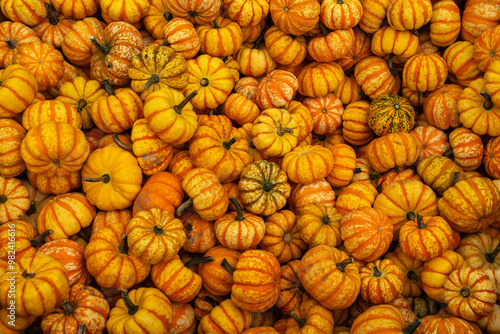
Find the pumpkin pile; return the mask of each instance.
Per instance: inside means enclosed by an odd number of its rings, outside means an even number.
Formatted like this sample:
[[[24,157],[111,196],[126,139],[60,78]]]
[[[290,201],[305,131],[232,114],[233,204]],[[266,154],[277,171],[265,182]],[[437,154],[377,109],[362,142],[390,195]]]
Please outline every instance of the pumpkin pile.
[[[500,333],[500,53],[500,0],[50,0],[0,0],[3,16],[0,25],[0,333],[87,334],[275,333],[362,334],[391,333]]]

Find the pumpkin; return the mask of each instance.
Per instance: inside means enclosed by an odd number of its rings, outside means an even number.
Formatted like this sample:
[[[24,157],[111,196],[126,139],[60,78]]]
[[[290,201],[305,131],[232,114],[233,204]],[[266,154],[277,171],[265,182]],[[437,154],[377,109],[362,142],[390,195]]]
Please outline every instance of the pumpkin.
[[[12,272],[7,272],[0,276],[0,305],[4,308],[13,307],[17,316],[26,318],[31,317],[37,317],[52,311],[69,292],[68,279],[66,275],[66,271],[63,265],[49,256],[42,254],[35,254],[32,256],[23,257],[20,261],[15,263]],[[8,293],[11,286],[12,279],[15,280],[17,294]],[[40,298],[32,298],[33,294],[37,294]]]
[[[154,0],[150,2],[150,6],[147,15],[143,19],[143,23],[146,30],[151,34],[154,39],[160,39],[164,37],[163,32],[166,25],[173,19],[173,15],[170,12],[169,5],[169,1],[165,0]]]
[[[480,137],[474,133],[469,129],[461,127],[456,129],[449,134],[450,143],[454,157],[454,162],[465,171],[472,171],[476,169],[481,165],[483,153],[483,145]]]
[[[496,321],[494,320],[497,318],[499,310],[499,306],[495,304],[493,312],[489,315],[476,321],[476,323],[479,328],[475,328],[473,329],[475,329],[477,333],[482,333],[480,329],[478,329],[481,328],[485,330],[484,331],[493,333],[498,330],[498,325]]]
[[[281,65],[292,66],[297,66],[301,64],[306,57],[307,53],[307,45],[305,37],[301,36],[297,36],[293,38],[289,35],[285,33],[277,26],[271,26],[266,32],[264,38],[269,53],[274,60]],[[235,4],[234,0],[231,4]]]
[[[460,232],[474,233],[482,230],[492,223],[496,221],[500,215],[500,205],[498,204],[500,192],[495,186],[491,180],[484,178],[473,178],[468,180],[460,181],[446,191],[443,196],[439,201],[438,205],[441,216],[449,223],[452,228]]]
[[[386,0],[381,1],[375,0],[368,0],[362,2],[363,10],[363,14],[359,23],[359,27],[366,33],[375,33],[380,27],[382,23],[386,16],[387,8],[389,7],[390,1]]]
[[[64,54],[72,64],[79,66],[90,66],[92,56],[93,55],[92,50],[93,45],[90,39],[90,36],[98,36],[105,27],[105,24],[93,17],[86,17],[80,21],[76,21],[71,28],[65,35],[61,47]]]
[[[250,96],[249,98],[252,102],[256,103],[256,93],[259,82],[256,78],[250,77],[243,77],[236,82],[234,89],[235,93],[237,93],[243,96],[247,97],[250,92]]]
[[[91,41],[94,45],[92,50],[93,54],[91,60],[91,73],[92,77],[101,82],[108,81],[110,85],[123,86],[130,82],[127,69],[131,64],[132,57],[140,53],[144,46],[142,38],[138,30],[128,22],[112,22],[103,30],[98,35],[89,37]]]
[[[277,301],[275,305],[278,308],[285,314],[288,315],[298,307],[306,297],[304,297],[305,290],[304,289],[298,278],[300,260],[295,260],[289,262],[281,267],[281,276],[279,284],[280,284],[280,293]]]
[[[494,105],[500,106],[500,89],[499,85],[500,61],[497,61],[491,65],[489,69],[485,74],[484,78],[485,82],[485,90],[489,95]]]
[[[470,83],[483,75],[483,74],[474,59],[474,47],[471,42],[463,41],[456,42],[448,47],[443,54],[443,58],[446,62],[448,67],[450,80],[452,83],[461,85],[463,87],[467,87]]]
[[[170,47],[151,44],[146,47],[138,54],[131,59],[131,65],[128,69],[128,76],[132,79],[131,88],[137,93],[141,94],[141,97],[144,101],[150,93],[166,87],[170,87],[176,89],[182,89],[188,84],[188,75],[186,72],[187,66],[185,58],[181,55],[177,53]]]
[[[482,72],[487,72],[490,67],[492,63],[499,59],[498,56],[498,50],[497,37],[500,30],[494,26],[483,31],[474,41],[474,60],[477,65]]]
[[[342,215],[333,207],[328,207],[322,204],[318,203],[316,204],[308,204],[301,210],[299,218],[297,222],[301,239],[311,247],[314,247],[320,245],[328,245],[332,247],[338,246],[341,242],[340,233],[340,222]]]
[[[27,168],[22,158],[20,149],[22,141],[25,137],[26,133],[25,129],[18,123],[12,119],[4,118],[0,120],[0,126],[1,132],[0,139],[0,143],[2,143],[0,150],[0,176],[8,178],[15,177],[23,172]]]
[[[238,23],[241,27],[245,27],[258,24],[264,19],[269,12],[269,3],[265,1],[254,1],[250,2],[242,1],[232,1],[224,4],[227,9],[227,14],[230,18]]]
[[[153,266],[151,273],[151,278],[155,286],[163,292],[171,301],[179,303],[186,303],[194,299],[202,287],[202,278],[188,267],[198,263],[213,261],[210,257],[199,258],[195,258],[185,263],[180,259],[178,255],[174,255],[171,259],[160,262]]]
[[[308,52],[311,58],[320,63],[328,63],[335,60],[340,59],[349,55],[349,50],[353,48],[355,44],[355,37],[353,29],[331,31],[320,22],[319,26],[321,34],[313,34],[314,36],[308,44]]]
[[[287,34],[294,35],[303,35],[314,28],[320,18],[320,6],[319,2],[308,0],[272,0],[270,3],[270,14],[273,22],[283,31]]]
[[[0,239],[2,242],[2,247],[0,247],[0,261],[8,263],[10,258],[11,263],[17,262],[24,257],[34,256],[37,252],[36,247],[40,245],[45,237],[53,231],[46,231],[39,236],[35,228],[31,225],[23,221],[16,220],[12,220],[7,223],[0,225]]]
[[[326,179],[332,186],[336,187],[340,187],[345,186],[350,183],[354,172],[356,157],[354,150],[349,145],[343,144],[337,144],[329,148],[334,158],[333,167],[330,173],[326,178]]]
[[[239,251],[230,249],[220,245],[212,248],[205,253],[205,258],[210,258],[214,261],[204,262],[200,263],[198,267],[198,273],[202,279],[203,283],[203,286],[208,292],[218,296],[223,296],[231,293],[231,288],[233,284],[233,275],[225,268],[235,268],[241,253]]]
[[[454,251],[448,250],[439,256],[431,260],[425,262],[423,268],[421,275],[422,287],[425,293],[431,298],[440,302],[444,302],[444,286],[450,274],[454,271],[468,267],[462,256]]]
[[[320,305],[313,299],[307,299],[298,305],[298,307],[291,312],[291,318],[289,318],[286,324],[286,333],[306,333],[310,332],[323,333],[333,333],[334,327],[334,318],[332,312]]]
[[[329,149],[319,146],[306,145],[304,146],[297,147],[283,157],[281,167],[286,172],[289,179],[293,182],[301,184],[309,184],[314,183],[326,177],[332,169],[334,164],[333,154]]]
[[[419,46],[419,41],[418,36],[407,30],[399,31],[389,26],[385,26],[378,30],[373,36],[371,43],[371,50],[375,56],[380,57],[388,56],[389,61],[399,64],[406,62],[411,57],[417,53]]]
[[[257,104],[263,109],[274,108],[279,108],[287,105],[294,97],[296,92],[299,87],[299,83],[296,77],[289,72],[281,70],[274,70],[265,76],[260,82],[257,88],[256,97]]]
[[[357,181],[350,184],[341,191],[337,198],[336,207],[342,215],[346,215],[353,210],[357,210],[363,207],[371,207],[373,204],[378,194],[377,190],[371,183],[363,181]]]
[[[13,178],[7,179],[1,176],[0,177],[0,224],[2,224],[14,220],[22,218],[30,208],[31,203],[28,190],[19,179]]]
[[[146,0],[136,0],[132,3],[118,2],[108,0],[104,0],[100,2],[101,12],[104,18],[105,16],[107,22],[124,21],[133,24],[140,22],[141,18],[147,15],[150,5],[150,1]]]
[[[277,164],[263,160],[261,160],[245,167],[241,174],[238,186],[243,204],[248,211],[255,214],[261,214],[265,216],[269,216],[282,208],[286,203],[286,199],[290,196],[291,188],[287,181],[287,176],[285,172],[279,168]]]
[[[127,241],[130,254],[136,257],[146,264],[154,265],[160,262],[166,262],[173,258],[184,244],[186,237],[182,223],[179,219],[175,218],[172,212],[155,208],[148,209],[137,212],[125,227],[125,232],[127,236]]]
[[[383,191],[387,186],[396,181],[405,180],[410,180],[414,179],[415,180],[422,181],[422,178],[417,174],[416,174],[414,170],[410,168],[406,169],[399,167],[394,168],[396,169],[392,169],[383,175],[378,179],[377,185],[377,189]]]
[[[21,22],[3,21],[5,22],[0,23],[0,67],[5,68],[12,64],[18,49],[16,48],[21,45],[33,42],[39,42],[40,40],[35,32]]]
[[[417,167],[417,171],[425,183],[435,189],[439,194],[443,194],[446,190],[458,182],[465,179],[465,175],[462,168],[453,163],[449,158],[441,156],[430,156],[419,163]]]
[[[222,245],[231,249],[238,250],[243,250],[255,247],[261,241],[264,236],[265,230],[265,225],[263,219],[253,214],[249,213],[244,214],[240,205],[235,199],[231,197],[230,200],[237,210],[238,211],[229,213],[216,220],[214,227],[217,238]]]
[[[377,96],[398,93],[400,86],[399,74],[393,69],[391,62],[387,63],[384,59],[372,56],[365,58],[356,65],[354,71],[354,75],[358,84],[362,89],[364,93],[372,99],[376,98]]]
[[[258,77],[266,75],[277,68],[279,66],[271,56],[265,45],[264,40],[266,29],[262,29],[254,43],[244,43],[235,54],[234,57],[238,63],[240,68],[240,72],[244,75]]]
[[[378,305],[370,307],[355,319],[350,330],[352,334],[372,334],[384,332],[403,333],[410,333],[421,323],[417,321],[404,330],[403,330],[407,325],[402,313],[399,309],[392,305]]]
[[[436,315],[429,315],[421,319],[421,323],[414,333],[417,334],[434,333],[438,333],[444,331],[451,331],[458,334],[481,334],[481,330],[475,324],[454,316],[445,311],[441,311]]]
[[[465,268],[452,271],[444,285],[444,291],[443,295],[444,301],[447,305],[450,312],[454,315],[470,321],[475,321],[492,313],[497,297],[495,291],[495,282],[490,279],[485,273],[480,270],[469,268]]]
[[[378,209],[387,214],[392,221],[394,226],[394,238],[397,240],[400,234],[400,228],[409,221],[413,221],[416,217],[418,213],[424,217],[431,216],[437,216],[439,212],[438,209],[438,202],[435,194],[430,187],[417,180],[411,179],[407,180],[402,180],[394,182],[387,186],[376,199],[372,207]]]
[[[405,63],[402,76],[403,78],[403,85],[412,90],[417,90],[421,92],[433,91],[444,86],[448,73],[448,67],[444,59],[435,54],[420,53],[413,56]]]
[[[139,211],[148,210],[155,208],[168,211],[174,215],[175,210],[182,202],[184,195],[181,185],[181,180],[173,174],[166,172],[158,172],[150,177],[141,189],[134,202],[133,209],[133,215],[135,216]]]
[[[499,160],[500,154],[500,139],[496,138],[492,138],[488,141],[484,150],[483,160],[484,166],[486,170],[489,175],[495,178],[500,179],[500,165]]]
[[[244,310],[252,312],[263,312],[268,310],[276,303],[280,290],[279,282],[281,275],[279,261],[269,252],[262,250],[247,250],[241,254],[235,268],[233,275],[234,283],[231,290],[231,299],[235,305]]]
[[[209,333],[227,333],[234,334],[243,332],[245,329],[250,327],[251,320],[251,314],[250,312],[240,308],[230,299],[226,299],[214,307],[210,312],[210,313],[204,316],[199,323],[198,328],[198,333],[202,334]]]
[[[422,283],[420,278],[423,268],[423,264],[421,261],[415,260],[409,257],[403,252],[401,247],[398,247],[392,252],[385,254],[384,259],[390,260],[398,266],[403,272],[405,280],[404,283],[403,290],[401,294],[405,297],[411,297],[420,296],[422,293]]]
[[[38,85],[37,80],[28,69],[20,65],[9,65],[6,69],[0,70],[0,97],[4,102],[0,108],[0,117],[13,117],[26,109],[34,100],[39,86]]]
[[[293,185],[291,191],[288,201],[289,207],[295,214],[299,214],[306,205],[316,203],[322,204],[329,207],[333,207],[335,204],[335,193],[329,183],[325,179],[321,179],[314,183],[306,185],[296,184]]]
[[[80,326],[85,326],[86,331],[83,333],[93,334],[97,334],[104,331],[110,308],[103,294],[98,290],[92,287],[81,284],[77,284],[72,287],[69,292],[69,298],[63,300],[60,306],[56,308],[54,312],[43,318],[41,325],[43,333],[50,333],[58,330],[67,333],[76,333]]]
[[[45,6],[47,11],[47,17],[37,25],[33,27],[33,29],[43,43],[47,43],[52,45],[57,48],[60,48],[64,38],[65,34],[70,30],[72,26],[75,21],[71,19],[67,18],[63,15],[57,15],[53,12],[50,4],[45,2]]]
[[[321,3],[321,15],[320,13],[321,22],[328,28],[334,30],[342,30],[354,28],[361,20],[363,12],[362,2],[355,0],[339,1],[337,0],[328,0]]]
[[[190,141],[189,152],[195,166],[207,168],[213,171],[221,182],[231,182],[237,180],[244,167],[250,163],[250,157],[248,151],[248,142],[241,135],[240,131],[233,127],[230,122],[209,121],[199,126]]]
[[[350,103],[346,106],[342,115],[342,134],[345,141],[352,145],[360,146],[368,143],[374,138],[374,133],[368,123],[367,111],[370,105],[368,102],[363,100]]]
[[[248,92],[245,96],[238,93],[234,93],[230,94],[224,103],[222,112],[230,119],[239,125],[242,125],[247,123],[251,123],[259,116],[260,110],[258,106],[251,100],[251,94]]]
[[[366,156],[372,168],[380,172],[385,172],[394,167],[403,165],[408,166],[413,164],[418,158],[420,151],[417,143],[412,135],[408,133],[401,132],[399,133],[392,133],[380,138],[375,139],[369,143],[366,152]]]
[[[101,287],[120,289],[121,288],[129,288],[143,281],[148,275],[150,271],[150,265],[145,264],[138,258],[131,254],[128,254],[127,238],[125,232],[125,227],[121,224],[114,224],[107,227],[103,227],[93,234],[84,252],[87,263],[87,269]]]
[[[447,84],[442,87],[428,94],[425,100],[423,108],[425,116],[431,125],[441,130],[446,130],[451,127],[454,128],[460,126],[459,113],[457,107],[457,103],[460,97],[462,90],[460,86],[452,84]]]
[[[67,193],[56,196],[46,203],[40,212],[37,222],[37,228],[40,233],[50,230],[54,232],[46,237],[46,240],[51,240],[66,239],[70,236],[77,234],[81,229],[90,225],[96,213],[95,208],[87,199],[84,194],[78,193]]]
[[[449,249],[450,242],[452,237],[452,232],[451,228],[445,220],[439,216],[427,217],[423,217],[418,213],[415,221],[409,221],[400,228],[399,241],[402,251],[410,258],[421,261],[427,261],[440,255],[446,250]]]
[[[371,103],[369,108],[367,111],[368,124],[377,136],[384,136],[390,133],[403,132],[409,132],[412,128],[414,124],[415,114],[414,109],[406,98],[395,95],[382,95],[376,97]]]
[[[163,30],[163,37],[166,41],[159,45],[172,47],[171,48],[176,52],[182,55],[187,60],[195,57],[200,49],[200,40],[195,28],[191,22],[182,18],[176,17],[169,21],[165,26]]]
[[[402,0],[397,0],[390,3],[387,9],[387,20],[391,27],[397,30],[417,30],[430,21],[432,14],[432,4],[430,0],[421,0],[410,3]]]
[[[301,69],[297,78],[299,83],[298,92],[304,96],[313,97],[323,97],[336,90],[345,77],[342,68],[335,62],[326,63],[318,62],[312,62]]]
[[[312,248],[302,257],[299,268],[299,278],[303,286],[308,293],[325,308],[332,309],[339,309],[346,308],[353,304],[360,290],[360,281],[359,270],[353,263],[353,258],[349,258],[346,253],[327,245],[321,245]],[[342,285],[342,289],[337,288]]]
[[[236,22],[230,19],[219,16],[213,20],[213,21],[198,25],[196,29],[200,38],[201,52],[215,57],[225,57],[235,53],[243,43],[243,38],[240,25]]]
[[[75,128],[80,129],[82,125],[82,118],[75,108],[72,107],[68,102],[49,100],[47,101],[42,101],[31,104],[23,113],[22,122],[23,126],[27,131],[39,125],[48,121],[52,121],[66,123],[73,125]]]
[[[421,149],[419,156],[416,162],[417,164],[426,158],[430,156],[440,156],[447,152],[451,148],[448,142],[448,138],[444,132],[432,126],[418,126],[410,132],[414,137]]]
[[[172,322],[172,306],[168,298],[159,289],[142,287],[128,292],[122,289],[121,294],[122,298],[118,300],[115,307],[110,312],[108,321],[106,323],[106,328],[109,333],[125,333],[128,328],[135,328],[149,334],[166,332]]]
[[[498,5],[497,1],[471,1],[466,4],[462,17],[462,26],[461,35],[463,39],[472,43],[473,43],[478,36],[485,30],[491,27],[493,27],[499,24],[500,18],[496,10]]]
[[[430,21],[430,37],[433,44],[440,47],[445,47],[454,43],[460,33],[461,23],[460,11],[456,3],[451,0],[447,0],[443,2],[437,2],[433,4],[432,17]]]
[[[186,175],[182,181],[182,187],[186,193],[191,199],[181,205],[177,210],[178,217],[186,205],[193,203],[192,204],[194,210],[199,214],[202,219],[209,220],[215,220],[222,217],[226,212],[229,204],[229,200],[225,190],[218,179],[215,173],[206,168],[195,168],[186,174]]]
[[[312,129],[315,134],[324,135],[334,133],[341,126],[344,109],[342,105],[342,101],[332,93],[328,93],[327,95],[319,97],[311,97],[305,98],[303,102],[304,106],[310,110],[313,125]]]
[[[346,71],[353,67],[360,61],[367,57],[372,55],[372,52],[370,48],[370,40],[366,34],[360,29],[356,27],[353,29],[354,35],[354,43],[352,48],[341,58],[335,61],[340,65],[344,71]]]
[[[363,96],[362,95],[361,87],[357,83],[354,77],[349,77],[347,75],[334,92],[335,95],[339,97],[343,104],[345,105],[361,100]]]
[[[461,239],[459,246],[456,250],[464,259],[469,267],[482,270],[486,273],[489,271],[495,271],[499,268],[498,263],[497,256],[500,251],[500,247],[495,244],[498,239],[497,237],[493,237],[484,232],[477,233],[468,235]]]
[[[20,1],[9,0],[5,1],[2,1],[2,6],[1,4],[3,14],[11,21],[20,22],[30,26],[33,26],[41,22],[47,15],[46,9],[44,3],[41,1],[29,1],[31,0],[24,1]]]
[[[186,241],[183,246],[183,249],[192,253],[204,253],[212,248],[216,245],[217,241],[213,223],[202,219],[194,210],[185,210],[181,216],[179,217],[183,224],[186,235]]]
[[[221,59],[204,54],[194,59],[187,60],[188,83],[184,90],[185,94],[190,94],[195,91],[199,93],[191,101],[194,108],[201,109],[209,108],[212,109],[216,108],[226,100],[234,86],[234,82],[232,78],[229,70]]]
[[[28,170],[27,173],[27,177],[30,183],[34,185],[36,189],[44,193],[49,194],[56,195],[66,193],[81,187],[81,172],[74,172],[66,176],[51,176],[51,177],[40,175],[33,173]]]
[[[356,168],[352,171],[354,172],[353,176],[351,180],[351,184],[357,181],[368,181],[373,184],[371,185],[377,185],[376,181],[380,176],[381,175],[376,172],[374,173],[366,158],[365,157],[361,157],[356,159]]]
[[[220,12],[222,1],[212,0],[200,3],[180,0],[169,0],[169,7],[170,11],[174,17],[179,17],[188,20],[194,24],[195,22],[199,25],[215,20]]]
[[[195,332],[196,324],[195,313],[194,309],[190,304],[186,303],[172,303],[173,314],[172,317],[172,322],[169,327],[169,331],[173,334],[187,334]]]
[[[469,87],[464,89],[457,104],[457,108],[460,114],[460,120],[464,126],[471,129],[475,133],[479,135],[487,134],[494,137],[500,135],[500,126],[498,126],[497,121],[500,116],[500,107],[494,106],[489,95],[484,91],[485,87],[485,83],[484,79],[478,79],[470,83]]]
[[[404,276],[402,271],[395,263],[387,259],[382,260],[378,260],[369,263],[360,269],[361,287],[360,294],[363,299],[373,304],[390,304],[400,295],[403,290],[404,280]]]
[[[373,261],[377,259],[387,252],[393,237],[393,227],[392,222],[386,214],[379,210],[368,207],[364,207],[351,211],[341,218],[341,237],[347,250],[350,252],[355,259],[366,261]]]
[[[40,191],[31,184],[29,180],[23,178],[22,182],[24,186],[28,189],[29,194],[29,198],[31,202],[30,207],[26,212],[25,216],[20,219],[30,224],[36,228],[37,219],[40,211],[47,202],[53,198],[53,195],[46,194]]]
[[[174,155],[168,167],[168,171],[177,176],[182,180],[188,172],[193,169],[196,168],[193,162],[188,150],[180,151]]]

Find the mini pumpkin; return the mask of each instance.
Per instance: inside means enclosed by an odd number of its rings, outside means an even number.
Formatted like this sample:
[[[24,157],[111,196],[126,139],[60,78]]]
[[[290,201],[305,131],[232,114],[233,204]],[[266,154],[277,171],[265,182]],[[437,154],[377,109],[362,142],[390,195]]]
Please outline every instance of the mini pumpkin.
[[[368,110],[367,109],[368,124],[377,136],[383,136],[390,133],[403,132],[408,132],[413,128],[415,117],[414,109],[406,98],[395,95],[381,95],[383,96],[378,96],[372,101]]]
[[[28,69],[20,65],[9,65],[7,68],[0,70],[0,99],[4,101],[0,107],[0,117],[13,117],[25,110],[34,100],[38,89],[38,85],[37,80]]]
[[[363,299],[373,304],[390,304],[400,295],[403,290],[404,280],[403,272],[395,263],[387,259],[382,260],[377,260],[367,264],[360,269],[361,287],[360,294]]]
[[[366,156],[372,168],[380,172],[385,172],[394,167],[404,165],[406,166],[411,165],[417,160],[420,150],[417,143],[412,135],[408,133],[400,132],[398,133],[392,133],[380,138],[375,139],[369,143],[366,152]],[[386,152],[391,152],[390,154],[386,154]]]

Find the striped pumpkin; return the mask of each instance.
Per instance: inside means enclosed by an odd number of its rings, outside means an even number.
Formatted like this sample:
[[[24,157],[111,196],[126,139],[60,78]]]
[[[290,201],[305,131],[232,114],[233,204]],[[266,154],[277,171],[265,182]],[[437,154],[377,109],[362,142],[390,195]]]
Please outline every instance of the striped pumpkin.
[[[368,116],[368,123],[371,129],[379,136],[383,136],[390,133],[403,132],[408,132],[413,128],[415,116],[414,110],[410,103],[406,98],[396,95],[382,95],[373,100],[367,112]]]

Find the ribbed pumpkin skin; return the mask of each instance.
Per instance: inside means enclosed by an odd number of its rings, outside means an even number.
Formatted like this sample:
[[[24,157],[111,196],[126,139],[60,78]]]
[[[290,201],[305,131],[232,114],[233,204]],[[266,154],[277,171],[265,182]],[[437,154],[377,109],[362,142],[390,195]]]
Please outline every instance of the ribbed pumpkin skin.
[[[458,182],[447,190],[439,201],[438,207],[441,215],[450,225],[454,229],[460,232],[471,233],[481,231],[500,217],[500,192],[491,180],[479,177]]]
[[[408,132],[413,128],[415,115],[414,109],[406,98],[396,95],[383,95],[375,98],[372,102],[367,112],[368,122],[370,128],[374,131],[377,136],[384,136],[390,133],[403,132]]]
[[[293,182],[301,184],[312,184],[326,177],[331,171],[334,165],[333,153],[329,149],[319,146],[315,146],[307,145],[297,147],[283,157],[281,167],[287,174],[289,179]]]
[[[219,296],[224,296],[230,294],[233,282],[233,276],[222,266],[222,262],[225,258],[232,268],[235,268],[241,254],[239,251],[230,249],[220,245],[212,248],[205,253],[205,257],[212,257],[214,261],[199,264],[198,269],[198,273],[201,277],[203,282],[203,287],[210,293]]]
[[[266,46],[271,56],[277,62],[281,65],[294,66],[300,65],[307,55],[307,43],[305,37],[301,36],[296,36],[296,38],[291,38],[276,26],[273,26],[268,29],[265,35],[265,40]],[[265,3],[267,2],[263,1],[261,2]]]
[[[423,181],[437,191],[441,196],[449,187],[453,186],[456,179],[456,175],[458,172],[458,181],[465,180],[465,172],[449,158],[441,156],[432,156],[423,160],[418,164],[417,169],[418,174],[422,177]]]
[[[75,128],[80,129],[82,125],[82,118],[75,108],[72,107],[69,103],[61,101],[50,100],[46,101],[41,101],[30,105],[23,113],[22,125],[28,131],[33,128],[48,121],[53,121],[67,123],[73,125]]]
[[[498,1],[468,1],[462,14],[462,26],[461,35],[462,39],[473,43],[478,36],[485,30],[498,25],[500,20],[497,9],[499,4]]]
[[[38,84],[36,79],[25,67],[18,65],[11,65],[4,69],[0,70],[0,82],[2,82],[0,89],[0,99],[3,101],[0,107],[0,117],[13,117],[20,113],[34,101],[38,88]]]
[[[322,97],[336,90],[345,77],[344,72],[340,66],[334,62],[328,63],[312,62],[304,67],[299,73],[297,78],[299,83],[298,92],[304,96],[313,97]]]
[[[385,259],[383,260],[378,260],[369,263],[360,269],[361,287],[360,295],[365,300],[373,304],[390,304],[400,295],[403,290],[404,280],[404,276],[402,270],[390,260]]]
[[[20,22],[3,21],[5,22],[0,23],[0,38],[2,42],[0,44],[0,67],[5,68],[12,64],[17,52],[17,46],[33,42],[39,42],[40,40],[35,32],[29,27]]]
[[[377,96],[398,93],[401,83],[400,78],[394,76],[396,72],[391,71],[386,61],[383,59],[372,56],[364,59],[356,65],[354,74],[357,82],[362,88],[363,92],[372,99],[376,98]]]
[[[350,184],[344,189],[342,191],[337,198],[336,207],[342,215],[346,215],[353,210],[357,210],[364,207],[371,207],[373,204],[378,194],[377,190],[371,183],[363,181],[357,181]]]
[[[461,334],[483,334],[479,327],[475,324],[467,321],[461,318],[453,316],[446,312],[442,311],[435,315],[429,315],[421,319],[421,324],[416,330],[413,334],[426,334],[430,333],[434,334],[446,332],[450,333]]]
[[[416,54],[419,48],[419,38],[414,34],[408,30],[400,31],[396,30],[389,26],[385,26],[377,31],[373,36],[371,43],[371,49],[375,56],[383,58],[388,55],[393,55],[393,62],[397,64],[404,63],[411,57]]]
[[[211,21],[215,20],[220,10],[222,3],[218,1],[211,0],[207,0],[199,2],[181,1],[173,0],[169,1],[169,5],[170,11],[174,17],[179,17],[188,20],[193,23],[202,24]]]
[[[270,2],[270,12],[273,22],[277,22],[278,27],[286,33],[294,35],[302,35],[314,28],[320,18],[320,5],[317,1],[303,0],[274,0]]]
[[[26,164],[22,158],[20,148],[21,148],[21,144],[26,135],[25,129],[18,123],[14,119],[2,118],[0,121],[0,176],[8,178],[15,177],[23,172],[26,168]]]
[[[236,22],[230,19],[219,16],[213,21],[197,26],[197,31],[200,38],[201,48],[202,53],[217,57],[224,57],[229,56],[235,53],[243,43],[243,38],[240,25]],[[215,21],[218,26],[215,27]]]
[[[465,41],[460,41],[454,43],[447,48],[443,54],[443,58],[447,64],[451,83],[458,84],[465,88],[473,81],[481,77],[483,74],[474,59],[474,46],[472,43]]]
[[[409,3],[409,2],[401,0],[396,0],[391,2],[387,10],[387,19],[392,28],[399,30],[408,30],[419,29],[431,20],[432,12],[432,5],[430,0],[420,0]]]
[[[444,59],[436,54],[431,54],[421,53],[413,56],[406,62],[403,71],[403,85],[412,90],[422,92],[433,91],[443,86],[448,75],[448,67]]]
[[[454,162],[465,171],[468,172],[472,171],[478,168],[481,164],[484,150],[482,141],[480,136],[479,136],[469,129],[461,127],[456,129],[449,134],[450,145],[453,150]]]
[[[200,40],[195,28],[192,23],[185,19],[178,17],[176,17],[168,22],[163,29],[163,37],[173,50],[182,55],[186,60],[194,58],[198,53],[200,49]]]
[[[363,100],[351,103],[347,105],[342,116],[342,134],[346,142],[352,145],[361,146],[369,143],[374,138],[374,133],[369,124],[369,120],[367,116],[367,111],[370,106],[369,102]]]
[[[419,126],[415,128],[409,133],[413,134],[421,149],[418,160],[416,162],[417,164],[426,158],[430,156],[441,156],[451,148],[446,133],[432,126]]]
[[[292,186],[290,195],[288,201],[289,209],[296,214],[300,214],[302,210],[307,204],[316,203],[320,203],[326,206],[335,206],[335,193],[329,183],[324,179],[322,179],[314,183],[307,185],[295,184]]]
[[[500,258],[496,250],[499,240],[498,236],[491,236],[485,232],[477,232],[479,233],[470,234],[462,238],[459,245],[455,251],[461,255],[462,255],[468,266],[477,269],[485,271],[492,270],[496,270],[500,268]]]
[[[158,172],[148,179],[135,199],[133,207],[133,213],[134,217],[140,210],[148,210],[153,208],[157,208],[168,211],[174,214],[176,209],[182,202],[184,195],[181,184],[181,180],[173,174],[166,172]]]
[[[496,27],[485,29],[474,41],[474,60],[481,71],[486,72],[489,68],[491,64],[497,60],[500,60],[500,46],[499,42],[500,38],[500,28]]]
[[[294,97],[299,86],[298,80],[292,73],[282,70],[275,70],[263,77],[258,86],[256,96],[257,104],[263,109],[274,108],[278,108],[289,105],[288,104]]]
[[[328,207],[318,203],[305,206],[301,212],[297,222],[301,237],[311,248],[320,245],[328,245],[332,247],[338,246],[341,242],[340,231],[341,226],[340,223],[342,216],[335,207]]]
[[[385,254],[384,259],[388,259],[395,263],[403,272],[405,279],[402,295],[404,297],[419,297],[422,293],[422,283],[420,278],[423,268],[423,263],[420,261],[414,260],[409,257],[404,253],[400,247],[398,247],[392,252]]]
[[[366,0],[362,2],[363,8],[363,15],[359,24],[359,26],[364,32],[369,33],[375,33],[380,27],[382,23],[386,16],[387,10],[391,1],[389,0]]]
[[[402,133],[392,133],[380,138],[375,139],[370,142],[366,150],[366,156],[372,168],[380,172],[385,172],[396,166],[406,165],[412,165],[418,158],[420,152],[420,148],[412,135],[408,133],[400,132]]]
[[[249,328],[252,320],[252,316],[251,312],[241,309],[230,299],[226,299],[217,306],[212,309],[209,314],[204,316],[199,323],[198,328],[198,334],[223,333],[222,328],[227,332],[234,333],[241,333],[247,328]]]
[[[500,137],[495,138],[491,138],[488,142],[485,148],[484,153],[483,162],[486,170],[488,174],[496,179],[500,179]]]
[[[305,299],[294,311],[294,312],[298,319],[302,319],[305,323],[301,328],[299,324],[295,319],[289,317],[286,321],[286,333],[293,334],[298,334],[303,332],[308,333],[308,332],[319,333],[333,333],[335,320],[333,313],[317,303],[314,299]],[[274,328],[276,332],[278,328],[276,323]]]
[[[430,93],[425,100],[423,108],[425,116],[431,125],[441,130],[446,130],[451,127],[455,128],[460,125],[459,114],[457,107],[457,103],[463,90],[460,86],[453,84],[447,84],[442,87]]]

